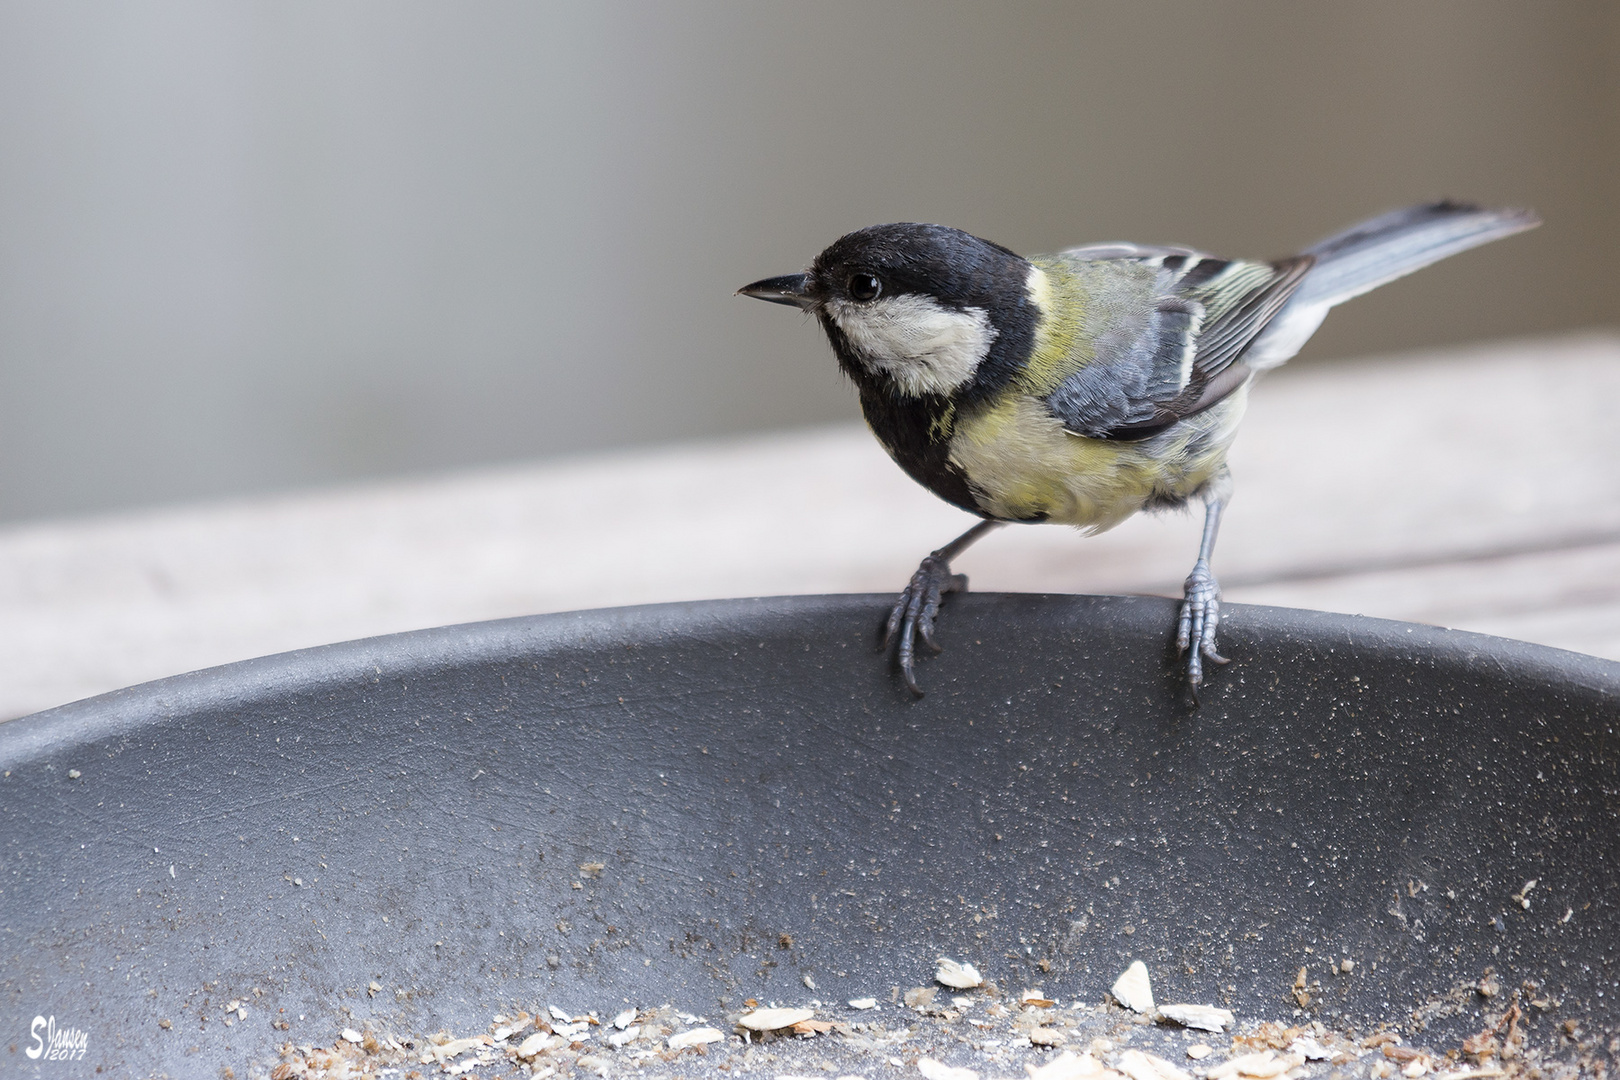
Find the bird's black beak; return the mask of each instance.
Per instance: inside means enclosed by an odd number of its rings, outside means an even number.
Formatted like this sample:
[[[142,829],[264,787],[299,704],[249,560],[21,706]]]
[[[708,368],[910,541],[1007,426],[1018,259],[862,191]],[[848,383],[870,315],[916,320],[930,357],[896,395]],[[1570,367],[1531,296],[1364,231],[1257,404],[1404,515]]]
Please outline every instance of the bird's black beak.
[[[802,309],[808,309],[815,303],[814,298],[809,294],[810,276],[802,273],[765,279],[747,285],[738,290],[738,294],[745,295],[774,303],[795,306]]]

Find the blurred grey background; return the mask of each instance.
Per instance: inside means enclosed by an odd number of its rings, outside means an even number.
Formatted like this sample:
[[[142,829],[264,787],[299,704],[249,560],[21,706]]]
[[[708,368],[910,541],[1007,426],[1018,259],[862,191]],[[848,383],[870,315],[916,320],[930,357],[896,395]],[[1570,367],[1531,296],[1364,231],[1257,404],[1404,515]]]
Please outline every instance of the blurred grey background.
[[[1299,361],[1620,323],[1620,5],[1593,2],[892,4],[686,3],[594,4],[365,2],[52,3],[0,2],[0,519],[35,518],[852,418],[856,409],[813,325],[731,293],[747,280],[797,269],[838,234],[879,220],[940,220],[1030,253],[1107,238],[1191,243],[1228,255],[1279,256],[1374,211],[1438,195],[1536,206],[1548,222],[1540,231],[1451,261],[1338,310]]]

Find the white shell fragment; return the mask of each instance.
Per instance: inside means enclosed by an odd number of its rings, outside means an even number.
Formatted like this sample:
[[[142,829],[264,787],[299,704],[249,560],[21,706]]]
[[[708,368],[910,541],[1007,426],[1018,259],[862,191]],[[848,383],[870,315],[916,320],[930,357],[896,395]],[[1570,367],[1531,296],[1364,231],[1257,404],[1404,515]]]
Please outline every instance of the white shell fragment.
[[[614,1032],[608,1036],[608,1043],[615,1048],[620,1048],[638,1038],[642,1029],[638,1026],[631,1026]]]
[[[1065,1051],[1041,1066],[1025,1065],[1030,1080],[1082,1080],[1086,1077],[1095,1076],[1104,1071],[1100,1063],[1088,1053],[1077,1055],[1071,1051]]]
[[[1224,1080],[1235,1077],[1242,1077],[1265,1080],[1283,1075],[1292,1069],[1304,1063],[1304,1057],[1295,1054],[1281,1055],[1269,1050],[1260,1053],[1250,1054],[1231,1059],[1216,1066],[1209,1071],[1210,1080]]]
[[[1315,1061],[1330,1060],[1333,1056],[1333,1051],[1322,1045],[1314,1039],[1306,1037],[1295,1038],[1288,1048],[1289,1052],[1300,1055],[1306,1059]]]
[[[638,1010],[632,1007],[622,1011],[615,1016],[612,1021],[612,1025],[616,1028],[623,1030],[635,1021]]]
[[[525,1059],[530,1058],[542,1052],[553,1044],[553,1036],[545,1032],[536,1032],[523,1040],[516,1050],[518,1057]]]
[[[934,978],[940,983],[954,989],[970,989],[980,987],[984,981],[979,971],[970,963],[960,963],[949,958],[940,957]]]
[[[814,1016],[814,1010],[806,1008],[764,1008],[755,1010],[740,1017],[739,1024],[743,1027],[753,1031],[772,1031],[786,1028],[810,1019]]]
[[[1151,1013],[1155,1007],[1148,970],[1144,963],[1138,960],[1133,962],[1112,986],[1110,993],[1122,1005],[1138,1013]]]
[[[341,1033],[341,1037],[345,1040],[351,1043],[357,1044],[363,1041],[363,1037],[361,1033],[352,1028],[345,1028]]]
[[[1134,1049],[1127,1049],[1121,1055],[1114,1068],[1125,1074],[1133,1080],[1191,1080],[1191,1074],[1159,1056]]]
[[[481,1037],[474,1036],[457,1040],[453,1040],[440,1045],[429,1047],[426,1056],[442,1063],[450,1060],[467,1051],[482,1047],[485,1043]]]
[[[875,998],[871,997],[864,997],[862,998],[852,999],[847,1003],[850,1008],[861,1010],[869,1010],[877,1007],[877,1002]]]
[[[570,1023],[572,1019],[571,1015],[554,1005],[550,1005],[548,1009],[550,1015],[553,1019],[566,1023]]]
[[[669,1037],[667,1041],[669,1048],[677,1050],[721,1041],[725,1038],[723,1033],[713,1027],[699,1027],[675,1034]]]
[[[1185,1027],[1212,1032],[1220,1032],[1234,1023],[1235,1015],[1229,1010],[1211,1006],[1184,1004],[1169,1004],[1158,1007],[1160,1017]]]
[[[976,1071],[963,1067],[952,1067],[934,1059],[925,1057],[918,1060],[917,1067],[926,1080],[979,1080],[979,1075]]]

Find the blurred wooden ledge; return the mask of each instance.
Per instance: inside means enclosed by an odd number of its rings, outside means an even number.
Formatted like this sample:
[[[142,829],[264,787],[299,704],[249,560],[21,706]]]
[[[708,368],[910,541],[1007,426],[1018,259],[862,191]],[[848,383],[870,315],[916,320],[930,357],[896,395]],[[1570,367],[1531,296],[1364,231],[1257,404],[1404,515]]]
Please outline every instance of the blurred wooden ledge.
[[[252,656],[406,629],[550,611],[711,597],[897,590],[922,556],[972,522],[905,479],[857,423],[849,426],[645,450],[409,481],[0,530],[0,717],[9,718],[121,686]],[[1620,335],[1588,334],[1281,370],[1257,386],[1232,461],[1237,487],[1214,563],[1228,600],[1343,611],[1464,628],[1620,659]],[[1194,558],[1199,522],[1193,514],[1138,518],[1097,539],[1056,527],[1011,528],[986,540],[958,561],[978,589],[1176,594]]]

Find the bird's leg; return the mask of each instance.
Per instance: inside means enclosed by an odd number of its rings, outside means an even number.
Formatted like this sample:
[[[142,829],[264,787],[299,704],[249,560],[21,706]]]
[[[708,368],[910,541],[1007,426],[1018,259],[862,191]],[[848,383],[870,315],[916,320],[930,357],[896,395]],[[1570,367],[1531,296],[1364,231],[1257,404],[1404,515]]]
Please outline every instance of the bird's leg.
[[[1187,675],[1194,702],[1198,701],[1198,691],[1203,681],[1203,660],[1223,665],[1230,661],[1216,652],[1215,641],[1220,609],[1220,590],[1209,564],[1228,491],[1223,490],[1206,497],[1206,514],[1199,554],[1193,570],[1184,583],[1184,600],[1180,610],[1177,639],[1178,651],[1187,654]]]
[[[904,681],[910,690],[919,697],[924,693],[918,684],[914,672],[915,642],[919,634],[928,648],[937,653],[942,649],[933,636],[934,623],[943,595],[967,590],[967,575],[952,574],[949,562],[975,542],[1004,523],[985,519],[948,544],[925,557],[894,605],[888,617],[881,649],[886,650],[898,635],[897,657]]]

